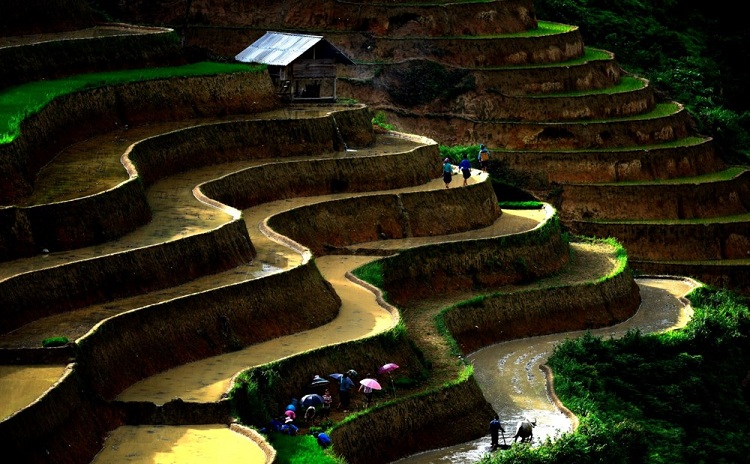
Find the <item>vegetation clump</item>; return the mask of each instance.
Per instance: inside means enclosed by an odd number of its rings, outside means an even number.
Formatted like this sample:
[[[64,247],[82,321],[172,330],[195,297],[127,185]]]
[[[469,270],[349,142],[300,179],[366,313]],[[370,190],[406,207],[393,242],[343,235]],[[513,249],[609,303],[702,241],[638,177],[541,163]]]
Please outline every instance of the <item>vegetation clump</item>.
[[[407,66],[392,70],[391,78],[399,84],[389,86],[388,91],[393,101],[398,104],[409,107],[425,104],[439,98],[450,99],[476,88],[476,83],[472,74],[466,69],[449,70],[437,63],[429,61],[418,61]]]
[[[731,160],[745,164],[749,162],[750,144],[750,98],[746,83],[750,77],[749,68],[737,57],[745,56],[750,40],[740,15],[733,8],[720,8],[710,2],[698,2],[688,8],[681,2],[644,2],[637,0],[626,0],[615,2],[591,2],[587,0],[536,0],[534,4],[538,18],[578,25],[586,44],[614,52],[618,62],[630,71],[649,80],[666,98],[683,103],[697,121],[700,131],[713,137],[721,153]]]
[[[19,136],[21,125],[26,118],[37,113],[54,99],[60,96],[88,89],[134,82],[168,78],[211,75],[241,72],[260,72],[266,69],[266,65],[249,65],[242,63],[227,64],[206,62],[181,66],[93,73],[46,81],[37,81],[0,91],[0,144],[9,144]]]
[[[62,336],[57,337],[51,337],[47,338],[42,341],[42,346],[46,348],[51,347],[58,347],[67,345],[69,342],[69,338]]]

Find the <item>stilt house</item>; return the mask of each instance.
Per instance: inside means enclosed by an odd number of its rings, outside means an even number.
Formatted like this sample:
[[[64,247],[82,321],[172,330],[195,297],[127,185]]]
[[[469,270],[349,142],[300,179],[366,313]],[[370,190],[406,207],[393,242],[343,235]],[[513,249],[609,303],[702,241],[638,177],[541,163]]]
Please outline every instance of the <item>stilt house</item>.
[[[265,32],[267,33],[236,56],[236,60],[241,62],[267,64],[273,82],[280,96],[287,101],[336,101],[337,64],[352,64],[354,62],[321,36],[275,32]]]

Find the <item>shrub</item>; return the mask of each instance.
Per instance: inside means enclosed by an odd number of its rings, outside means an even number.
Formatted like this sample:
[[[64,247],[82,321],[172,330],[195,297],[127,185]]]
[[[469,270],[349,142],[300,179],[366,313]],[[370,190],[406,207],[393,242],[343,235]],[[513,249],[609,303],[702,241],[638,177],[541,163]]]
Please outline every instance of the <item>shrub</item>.
[[[57,347],[66,345],[69,343],[69,339],[63,335],[58,337],[53,337],[47,338],[42,341],[42,346],[46,348],[49,347]]]

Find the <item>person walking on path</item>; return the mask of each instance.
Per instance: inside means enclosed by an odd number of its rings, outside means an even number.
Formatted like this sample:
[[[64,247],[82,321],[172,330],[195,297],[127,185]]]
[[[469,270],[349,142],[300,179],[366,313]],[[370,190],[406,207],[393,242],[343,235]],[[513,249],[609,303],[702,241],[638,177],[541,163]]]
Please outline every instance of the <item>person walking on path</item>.
[[[499,433],[501,430],[504,434],[504,430],[499,420],[499,416],[496,414],[489,424],[489,428],[491,439],[491,450],[496,450],[499,445]]]
[[[348,412],[350,401],[351,390],[354,386],[354,382],[350,379],[348,371],[347,373],[344,373],[340,381],[339,390],[339,401],[340,399],[339,408],[342,406],[344,407],[344,412]]]
[[[449,188],[449,184],[450,184],[452,180],[453,166],[450,161],[450,159],[446,157],[443,163],[443,178],[446,188]]]
[[[365,408],[369,408],[371,400],[373,393],[373,388],[365,385],[361,384],[358,391],[362,391],[364,395],[366,404],[365,403]],[[366,378],[371,378],[371,374],[368,373]]]
[[[463,158],[459,164],[459,169],[463,176],[463,186],[467,186],[467,181],[471,174],[471,163],[468,159],[467,155],[464,153]]]
[[[487,167],[489,159],[490,152],[484,144],[480,144],[480,150],[478,154],[478,161],[483,172],[487,172]]]

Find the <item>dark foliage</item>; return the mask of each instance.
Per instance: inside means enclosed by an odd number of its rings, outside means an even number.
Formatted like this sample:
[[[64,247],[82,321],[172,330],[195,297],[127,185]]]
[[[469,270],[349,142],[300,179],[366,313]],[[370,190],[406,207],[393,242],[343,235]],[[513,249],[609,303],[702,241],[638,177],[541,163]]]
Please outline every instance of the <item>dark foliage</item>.
[[[586,45],[613,51],[618,61],[626,70],[648,78],[668,98],[684,104],[695,118],[701,132],[714,138],[721,153],[731,162],[748,162],[746,153],[750,150],[750,95],[746,84],[750,78],[750,67],[746,65],[750,47],[750,29],[744,25],[736,3],[663,0],[647,2],[628,0],[613,2],[581,0],[537,0],[535,5],[538,18],[580,26]]]
[[[624,462],[660,462],[681,463],[704,462],[746,462],[750,447],[745,437],[750,433],[750,407],[743,385],[750,363],[750,311],[745,303],[729,292],[704,287],[696,290],[689,296],[696,313],[687,328],[674,334],[645,335],[635,330],[616,340],[606,340],[588,335],[564,343],[557,347],[549,362],[556,374],[556,390],[566,404],[582,417],[584,423],[599,423],[612,433],[619,424],[631,423],[644,434],[648,434],[648,440],[637,448],[619,451],[644,453],[640,446],[646,446],[645,460]],[[589,456],[579,462],[599,462]],[[589,446],[594,438],[584,437]]]
[[[388,85],[388,92],[395,103],[408,107],[424,104],[439,98],[449,99],[475,88],[475,80],[468,70],[450,70],[437,63],[429,61],[416,61],[390,71],[388,79],[394,81],[394,85]]]

